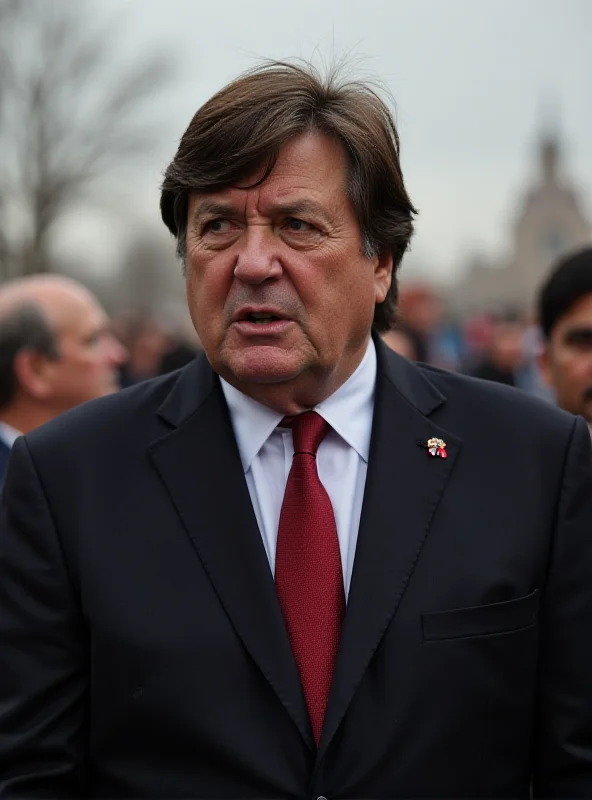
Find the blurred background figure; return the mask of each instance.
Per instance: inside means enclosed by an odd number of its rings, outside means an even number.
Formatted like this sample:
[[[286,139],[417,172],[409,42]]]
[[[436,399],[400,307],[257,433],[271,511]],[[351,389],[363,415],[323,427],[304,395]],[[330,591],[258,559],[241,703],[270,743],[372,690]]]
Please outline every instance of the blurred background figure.
[[[120,341],[124,344],[128,354],[127,359],[120,369],[120,381],[122,388],[133,385],[139,382],[179,369],[194,359],[201,350],[200,342],[191,324],[189,317],[173,322],[161,320],[155,313],[121,313],[113,319],[113,328]]]
[[[92,294],[80,284],[68,278],[52,275],[27,277],[7,283],[0,287],[0,482],[3,476],[9,452],[17,436],[28,432],[65,411],[88,400],[116,391],[119,387],[118,371],[126,356],[125,349],[112,334],[108,317]]]
[[[175,321],[171,325],[168,346],[161,359],[159,367],[159,374],[165,374],[180,368],[192,361],[202,350],[201,343],[189,315],[185,309],[178,309],[172,317]]]
[[[542,287],[539,295],[538,310],[540,324],[544,338],[544,344],[540,358],[541,370],[546,381],[553,390],[558,405],[569,412],[582,415],[587,421],[592,433],[592,248],[587,248],[561,260]]]
[[[517,316],[507,315],[493,319],[488,343],[480,362],[468,372],[474,377],[494,381],[516,387],[520,386],[520,375],[526,364],[526,359],[524,347],[524,336],[525,328],[524,324]]]
[[[165,374],[180,368],[184,366],[194,359],[201,350],[201,346],[196,335],[190,336],[181,327],[171,336],[168,348],[162,356],[159,367],[159,374]]]
[[[480,313],[472,316],[465,320],[462,327],[463,349],[463,361],[464,369],[468,374],[472,374],[485,360],[490,349],[494,331],[494,321],[490,313]]]
[[[458,369],[460,361],[460,340],[457,335],[457,327],[445,321],[445,307],[444,300],[437,288],[429,282],[402,283],[399,293],[399,319],[407,337],[412,343],[415,360],[447,369]]]
[[[120,379],[122,388],[129,386],[156,376],[160,373],[163,356],[168,352],[171,346],[171,336],[168,327],[162,322],[152,315],[135,314],[118,318],[115,323],[118,336],[126,348],[128,355],[126,362],[121,366]]]
[[[544,344],[544,338],[538,322],[536,311],[532,310],[524,315],[524,331],[522,341],[524,364],[517,374],[517,387],[548,401],[553,403],[553,395],[541,372],[540,365],[540,359]]]
[[[410,334],[407,328],[402,323],[398,323],[395,327],[381,335],[382,340],[393,350],[402,356],[411,360],[417,360],[417,356],[414,339]]]
[[[401,286],[399,294],[399,315],[405,327],[406,335],[411,339],[416,360],[426,363],[432,363],[435,359],[435,348],[437,332],[442,316],[442,308],[441,303],[434,289],[428,283],[409,283]]]

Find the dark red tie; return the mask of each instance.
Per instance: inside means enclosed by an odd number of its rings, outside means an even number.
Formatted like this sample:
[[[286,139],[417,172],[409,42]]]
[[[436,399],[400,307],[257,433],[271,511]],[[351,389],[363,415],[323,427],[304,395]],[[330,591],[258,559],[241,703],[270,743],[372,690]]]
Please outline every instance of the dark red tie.
[[[329,429],[329,424],[315,412],[309,411],[290,419],[293,436],[294,456],[287,483],[279,521],[275,568],[276,587],[296,663],[298,667],[315,739],[319,743],[332,678],[345,608],[345,600],[340,551],[334,514],[330,499],[318,476],[316,458],[318,448]]]

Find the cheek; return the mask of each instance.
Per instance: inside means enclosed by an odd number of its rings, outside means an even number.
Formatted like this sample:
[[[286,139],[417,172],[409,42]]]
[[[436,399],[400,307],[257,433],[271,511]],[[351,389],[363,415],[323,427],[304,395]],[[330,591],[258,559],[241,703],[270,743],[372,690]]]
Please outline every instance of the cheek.
[[[86,355],[81,355],[77,360],[72,362],[70,371],[76,381],[84,373],[88,378],[102,375],[105,371],[106,367],[105,358],[101,355]]]
[[[373,305],[376,287],[373,268],[369,262],[361,257],[357,249],[351,247],[322,258],[312,260],[301,283],[307,295],[314,301],[315,297],[332,301],[339,305],[341,312],[348,308],[352,310],[369,303]]]
[[[332,261],[312,264],[305,279],[299,280],[299,294],[305,305],[310,326],[321,336],[341,337],[351,335],[352,331],[362,330],[365,334],[373,319],[376,293],[373,271],[366,262],[361,262],[358,255],[342,256]]]
[[[113,363],[110,356],[111,352],[109,346],[98,344],[100,345],[87,347],[83,346],[70,353],[69,364],[69,370],[75,379],[79,380],[81,375],[85,375],[89,378],[95,377],[100,378],[104,377],[106,373],[113,369]]]
[[[203,314],[216,311],[224,301],[227,296],[232,278],[232,270],[226,259],[220,258],[205,259],[196,257],[187,267],[186,289],[189,303],[198,309]]]
[[[577,392],[581,383],[585,381],[586,372],[583,361],[568,353],[562,353],[555,361],[553,372],[557,383],[564,391],[571,392]]]
[[[377,301],[378,287],[382,285],[375,278],[373,265],[367,261],[359,259],[353,262],[353,266],[348,275],[349,280],[345,290],[345,308],[347,308],[350,317],[355,317],[365,324],[370,324],[374,314],[375,305]]]

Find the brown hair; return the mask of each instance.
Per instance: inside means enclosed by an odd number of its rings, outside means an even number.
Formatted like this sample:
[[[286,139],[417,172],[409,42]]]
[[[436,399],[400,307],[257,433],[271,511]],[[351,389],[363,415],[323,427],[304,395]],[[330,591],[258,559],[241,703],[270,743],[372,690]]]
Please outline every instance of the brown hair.
[[[185,260],[189,193],[216,191],[237,184],[263,166],[267,167],[260,183],[269,175],[281,148],[292,138],[311,130],[319,131],[341,142],[348,156],[347,190],[360,226],[364,256],[371,257],[387,251],[392,252],[394,267],[393,280],[385,301],[375,307],[374,326],[378,331],[389,330],[393,321],[397,296],[396,271],[412,237],[414,208],[405,188],[399,158],[399,138],[391,113],[376,91],[366,83],[341,80],[337,69],[331,70],[325,79],[308,63],[267,62],[242,75],[218,92],[197,111],[182,138],[175,156],[165,173],[160,204],[163,221],[177,239],[177,254]]]

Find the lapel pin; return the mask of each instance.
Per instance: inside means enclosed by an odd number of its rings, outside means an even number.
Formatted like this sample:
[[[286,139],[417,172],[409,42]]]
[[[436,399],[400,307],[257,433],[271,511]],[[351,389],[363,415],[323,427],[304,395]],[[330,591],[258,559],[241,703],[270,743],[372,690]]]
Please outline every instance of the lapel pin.
[[[419,444],[426,449],[432,457],[439,457],[445,459],[449,456],[446,449],[447,446],[445,441],[439,438],[431,438],[425,442],[420,442]]]

